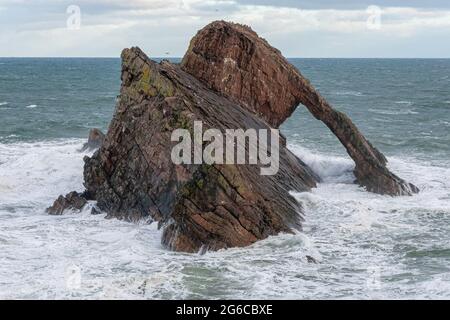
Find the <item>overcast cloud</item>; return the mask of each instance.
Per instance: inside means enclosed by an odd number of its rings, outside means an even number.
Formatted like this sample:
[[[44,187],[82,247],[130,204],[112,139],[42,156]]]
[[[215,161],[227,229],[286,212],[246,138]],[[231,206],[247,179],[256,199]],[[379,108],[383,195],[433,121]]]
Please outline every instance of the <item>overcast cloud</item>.
[[[112,0],[89,1],[85,0],[0,0],[0,56],[107,56],[118,57],[123,48],[138,45],[151,56],[182,56],[188,45],[190,38],[202,27],[213,20],[222,19],[247,24],[289,57],[441,57],[450,58],[450,1],[384,1],[380,0],[366,1],[350,0],[346,1],[238,0],[130,0],[126,1]],[[69,5],[77,5],[81,11],[80,29],[72,30],[67,27],[67,21],[71,14],[66,12]],[[379,7],[380,19],[379,21],[375,5]]]

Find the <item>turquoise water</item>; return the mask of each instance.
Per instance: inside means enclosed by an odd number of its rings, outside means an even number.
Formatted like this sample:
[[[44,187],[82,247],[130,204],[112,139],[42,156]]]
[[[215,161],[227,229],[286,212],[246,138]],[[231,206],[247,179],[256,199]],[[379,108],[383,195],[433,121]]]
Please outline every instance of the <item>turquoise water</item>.
[[[302,72],[336,108],[347,113],[369,138],[375,144],[388,154],[399,152],[417,155],[439,154],[443,157],[448,157],[450,150],[450,114],[450,60],[388,59],[290,59]],[[0,60],[0,142],[32,141],[62,138],[84,138],[91,127],[98,127],[106,130],[114,109],[115,100],[120,88],[120,59],[6,59]],[[333,137],[320,122],[314,121],[304,108],[299,108],[283,127],[286,134],[293,136],[300,135],[299,139],[292,139],[306,146],[311,144],[323,146],[323,152],[339,149]]]
[[[302,60],[298,59],[293,61],[335,108],[347,113],[369,139],[387,155],[406,154],[415,157],[422,157],[448,159],[450,152],[450,60],[382,59],[346,59]],[[287,121],[284,127],[288,135],[299,135],[298,139],[292,139],[303,145],[319,147],[321,151],[329,152],[339,148],[335,139],[320,122],[312,120],[305,108],[299,108],[295,115]]]
[[[34,141],[61,138],[84,137],[91,127],[106,128],[114,110],[115,99],[119,92],[120,82],[120,60],[116,59],[0,59],[0,105],[0,142]]]
[[[333,105],[349,115],[375,146],[388,156],[391,169],[421,189],[417,196],[395,198],[370,194],[353,184],[352,163],[336,139],[321,122],[317,121],[301,106],[282,127],[290,148],[323,178],[323,183],[309,193],[293,194],[306,207],[306,220],[304,233],[273,237],[246,248],[209,253],[201,256],[168,252],[159,245],[160,231],[153,225],[127,223],[89,215],[89,211],[51,218],[43,211],[59,194],[82,189],[82,159],[85,153],[78,152],[90,128],[99,127],[106,132],[120,86],[120,59],[10,59],[0,58],[0,298],[342,298],[450,298],[450,60],[290,59]],[[80,274],[80,285],[68,285],[68,273],[72,269]],[[318,264],[307,263],[306,254],[315,257]]]

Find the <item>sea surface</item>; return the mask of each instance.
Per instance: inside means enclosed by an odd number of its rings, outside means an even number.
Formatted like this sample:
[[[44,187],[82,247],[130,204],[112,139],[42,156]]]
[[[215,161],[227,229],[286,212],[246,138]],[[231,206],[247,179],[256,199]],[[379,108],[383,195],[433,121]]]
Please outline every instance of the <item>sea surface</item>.
[[[82,188],[83,153],[79,151],[91,127],[97,127],[106,131],[112,115],[120,85],[120,59],[13,59],[1,58],[0,63],[0,298],[40,299],[71,298],[94,299],[204,298],[211,299],[353,299],[392,299],[450,298],[450,60],[290,59],[333,105],[350,116],[370,141],[388,157],[390,168],[401,177],[417,185],[422,192],[411,197],[391,197],[368,193],[353,183],[353,163],[337,140],[322,123],[316,120],[301,106],[282,127],[290,148],[324,179],[312,192],[292,193],[306,208],[304,231],[298,234],[273,236],[249,247],[210,252],[203,255],[169,252],[160,245],[160,233],[155,224],[142,223],[136,224],[89,215],[89,208],[80,213],[49,217],[44,211],[58,195]],[[308,254],[316,259],[318,263],[307,263]]]

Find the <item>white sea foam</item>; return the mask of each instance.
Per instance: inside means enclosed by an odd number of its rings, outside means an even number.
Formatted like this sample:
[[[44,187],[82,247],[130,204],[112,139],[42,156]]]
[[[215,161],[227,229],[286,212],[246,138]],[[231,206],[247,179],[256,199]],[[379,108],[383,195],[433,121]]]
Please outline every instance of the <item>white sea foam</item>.
[[[322,177],[323,182],[310,192],[293,193],[306,209],[306,221],[303,233],[274,236],[246,248],[237,248],[198,255],[169,252],[160,246],[161,232],[155,224],[134,224],[116,220],[105,220],[102,215],[91,216],[88,208],[80,214],[70,214],[62,216],[49,216],[43,211],[59,194],[74,190],[82,190],[83,153],[78,152],[84,140],[59,141],[19,144],[0,144],[0,244],[0,298],[101,298],[233,298],[237,299],[280,298],[449,298],[450,276],[448,270],[448,257],[441,256],[450,242],[450,185],[448,164],[439,167],[418,162],[413,159],[389,159],[393,170],[402,177],[418,185],[422,192],[412,197],[393,198],[372,194],[351,183],[353,163],[349,158],[329,156],[293,145],[289,146]],[[74,285],[67,276],[67,270],[79,271],[80,281]],[[306,254],[318,260],[317,264],[307,263]]]
[[[0,106],[7,105],[8,105],[8,102],[0,102]]]
[[[356,91],[346,90],[348,91],[338,91],[334,92],[335,95],[344,96],[355,96],[359,97],[364,96],[364,94],[360,92]]]
[[[420,193],[411,197],[387,197],[366,192],[361,188],[353,184],[322,183],[310,193],[296,193],[296,198],[306,206],[306,222],[305,231],[317,244],[316,248],[323,256],[321,278],[337,279],[335,284],[332,279],[328,284],[338,292],[353,292],[342,297],[358,297],[377,298],[412,298],[449,297],[450,293],[443,290],[430,290],[436,279],[435,271],[431,271],[426,267],[430,262],[440,273],[439,279],[448,279],[440,286],[447,289],[450,285],[450,274],[445,266],[449,256],[445,256],[450,238],[448,234],[450,218],[450,182],[446,177],[450,177],[450,169],[417,162],[413,159],[389,159],[391,168],[403,178],[414,183],[421,189]],[[373,286],[366,282],[374,272],[379,275],[371,279],[377,285]],[[323,290],[319,297],[334,297],[328,290]],[[436,251],[443,252],[444,256],[440,259],[434,257]],[[361,278],[354,273],[359,273]]]
[[[379,109],[369,108],[368,111],[373,113],[385,115],[406,115],[419,114],[419,112],[412,110],[414,109],[409,109],[393,110]]]
[[[39,107],[37,105],[33,104],[32,105],[28,105],[24,108],[34,108]]]
[[[0,204],[20,202],[27,199],[33,202],[45,202],[63,192],[68,191],[72,187],[82,188],[80,170],[82,170],[83,163],[81,155],[74,159],[74,153],[81,140],[66,140],[62,141],[8,144],[0,144],[0,154],[4,163],[0,167],[0,183],[3,187],[8,186],[12,193],[0,193]]]
[[[397,104],[406,105],[408,105],[409,106],[413,104],[413,102],[405,100],[401,100],[399,101],[394,102]]]

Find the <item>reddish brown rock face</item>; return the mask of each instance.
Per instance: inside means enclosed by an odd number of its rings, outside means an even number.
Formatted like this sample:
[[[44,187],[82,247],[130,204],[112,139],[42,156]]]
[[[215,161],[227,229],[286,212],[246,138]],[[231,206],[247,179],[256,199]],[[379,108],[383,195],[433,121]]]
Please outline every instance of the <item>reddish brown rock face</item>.
[[[238,102],[257,114],[273,127],[277,127],[292,114],[298,104],[298,99],[293,93],[297,84],[289,80],[298,78],[297,71],[286,61],[279,51],[271,46],[248,27],[237,24],[218,21],[210,24],[201,30],[191,41],[189,48],[182,61],[182,68],[196,77],[209,87],[224,94]]]
[[[189,48],[182,61],[182,68],[200,80],[206,85],[228,97],[256,114],[273,127],[277,127],[289,117],[299,104],[305,105],[314,117],[324,122],[337,137],[344,146],[356,164],[354,172],[358,183],[370,191],[382,194],[395,195],[409,195],[418,191],[417,187],[404,181],[389,171],[386,167],[386,157],[370,144],[346,115],[333,109],[329,103],[317,92],[307,79],[302,76],[300,72],[285,59],[278,50],[272,47],[247,26],[221,21],[215,21],[199,31],[191,41]]]

